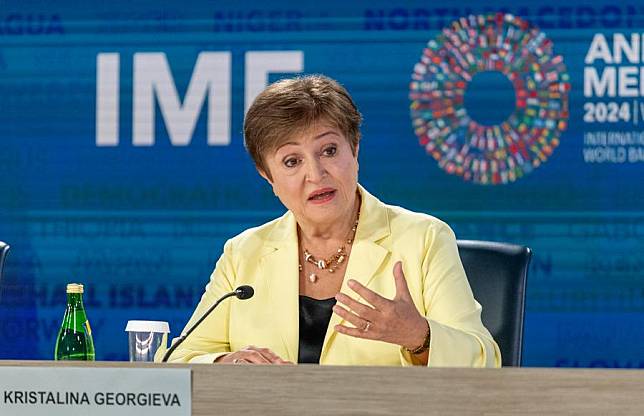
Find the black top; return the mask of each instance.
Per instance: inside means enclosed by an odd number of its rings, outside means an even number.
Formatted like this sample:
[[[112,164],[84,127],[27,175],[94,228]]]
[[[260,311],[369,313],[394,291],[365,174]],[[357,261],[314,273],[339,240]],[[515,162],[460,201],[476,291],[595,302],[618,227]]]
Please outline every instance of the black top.
[[[319,364],[320,356],[326,332],[332,313],[332,309],[336,302],[335,298],[317,300],[300,294],[299,299],[299,346],[298,363],[314,363]]]

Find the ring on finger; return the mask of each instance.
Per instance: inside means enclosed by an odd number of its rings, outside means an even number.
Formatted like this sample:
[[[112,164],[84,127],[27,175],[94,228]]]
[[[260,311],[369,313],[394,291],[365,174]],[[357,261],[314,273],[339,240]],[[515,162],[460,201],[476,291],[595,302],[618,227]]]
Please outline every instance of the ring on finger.
[[[363,332],[368,332],[370,328],[372,323],[369,321],[367,321],[365,326],[363,330]]]

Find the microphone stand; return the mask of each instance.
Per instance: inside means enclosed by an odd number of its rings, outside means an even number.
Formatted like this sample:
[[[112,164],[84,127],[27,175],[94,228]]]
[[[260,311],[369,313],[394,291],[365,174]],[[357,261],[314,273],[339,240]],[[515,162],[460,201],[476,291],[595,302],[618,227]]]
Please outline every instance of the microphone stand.
[[[169,358],[179,345],[181,345],[185,340],[201,323],[221,302],[229,297],[234,296],[238,296],[238,290],[228,293],[223,296],[203,314],[201,318],[184,334],[167,350],[163,357],[161,361],[162,363],[166,363]]]

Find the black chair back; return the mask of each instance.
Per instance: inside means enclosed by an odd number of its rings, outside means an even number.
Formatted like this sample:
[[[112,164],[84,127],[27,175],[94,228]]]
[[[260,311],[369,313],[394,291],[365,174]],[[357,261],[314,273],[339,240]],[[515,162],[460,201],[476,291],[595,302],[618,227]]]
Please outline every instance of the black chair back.
[[[10,246],[4,242],[0,241],[0,283],[2,280],[2,278],[5,260],[9,250]]]
[[[532,253],[530,248],[518,245],[484,241],[458,240],[457,244],[462,262],[475,298],[482,306],[482,321],[497,342],[501,351],[503,366],[520,366],[522,353],[525,297],[528,268]]]

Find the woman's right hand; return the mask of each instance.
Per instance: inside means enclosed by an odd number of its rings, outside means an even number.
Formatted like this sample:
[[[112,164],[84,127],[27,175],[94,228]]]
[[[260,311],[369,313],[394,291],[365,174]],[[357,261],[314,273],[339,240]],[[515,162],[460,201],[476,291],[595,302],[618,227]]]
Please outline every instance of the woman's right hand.
[[[292,362],[284,360],[268,348],[261,348],[250,345],[235,352],[232,352],[222,356],[215,360],[215,363],[228,364],[276,364],[278,365],[293,364]]]

